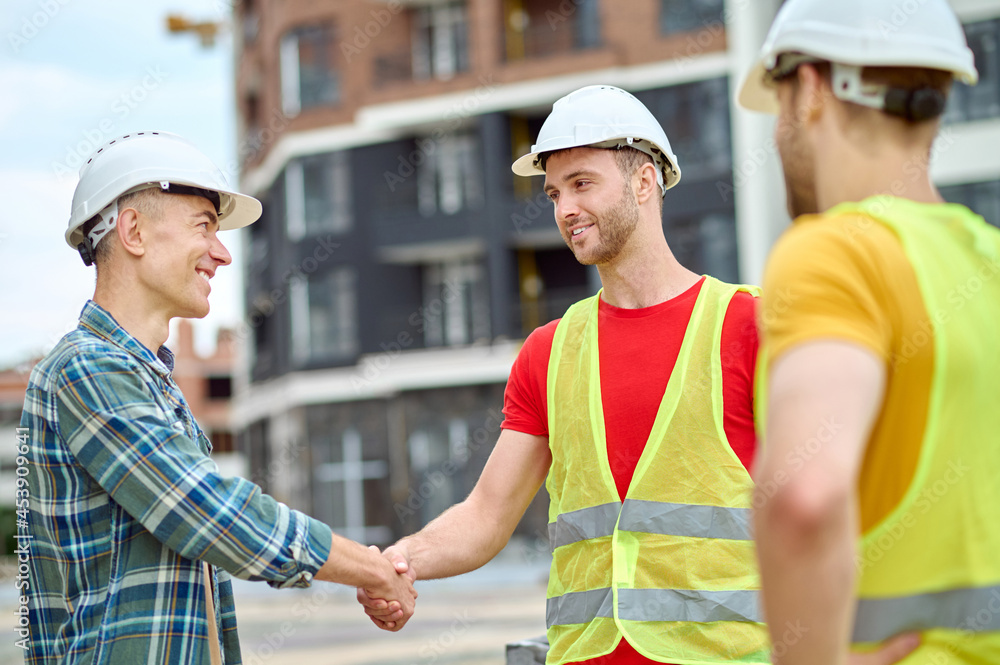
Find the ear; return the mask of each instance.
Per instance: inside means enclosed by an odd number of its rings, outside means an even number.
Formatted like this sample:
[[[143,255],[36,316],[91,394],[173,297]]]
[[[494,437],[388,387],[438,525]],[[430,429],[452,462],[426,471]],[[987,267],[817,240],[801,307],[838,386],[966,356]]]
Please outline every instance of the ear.
[[[793,101],[795,108],[795,118],[800,124],[805,125],[818,121],[822,116],[833,96],[828,80],[811,64],[803,64],[797,68],[798,88]]]
[[[655,196],[660,196],[660,189],[657,183],[656,174],[656,167],[654,164],[647,162],[638,169],[634,177],[634,186],[638,204],[642,205]]]
[[[127,253],[135,257],[139,257],[145,254],[145,248],[143,242],[143,224],[136,210],[132,208],[125,208],[119,212],[119,216],[116,225],[115,230],[122,246]]]

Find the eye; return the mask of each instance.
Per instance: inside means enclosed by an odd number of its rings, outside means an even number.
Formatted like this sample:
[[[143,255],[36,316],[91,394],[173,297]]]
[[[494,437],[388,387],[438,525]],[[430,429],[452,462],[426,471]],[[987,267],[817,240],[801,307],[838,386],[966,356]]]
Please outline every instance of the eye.
[[[558,193],[557,191],[553,191],[547,194],[550,201],[554,203],[557,199],[558,197]]]

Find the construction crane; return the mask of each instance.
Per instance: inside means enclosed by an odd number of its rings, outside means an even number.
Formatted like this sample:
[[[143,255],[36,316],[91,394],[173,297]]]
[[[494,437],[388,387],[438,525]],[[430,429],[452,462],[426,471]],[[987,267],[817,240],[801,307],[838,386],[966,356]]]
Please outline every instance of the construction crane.
[[[210,21],[200,22],[196,22],[178,14],[171,14],[167,16],[167,28],[169,32],[174,34],[187,33],[194,33],[199,37],[202,47],[207,48],[213,47],[217,36],[223,27],[223,23]]]

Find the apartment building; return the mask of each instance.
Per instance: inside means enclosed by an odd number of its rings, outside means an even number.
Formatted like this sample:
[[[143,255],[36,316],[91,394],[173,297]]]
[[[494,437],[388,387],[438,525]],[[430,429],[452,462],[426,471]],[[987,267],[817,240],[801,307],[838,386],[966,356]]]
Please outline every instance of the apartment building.
[[[554,100],[584,84],[607,83],[633,91],[663,123],[683,171],[683,180],[665,199],[664,228],[672,249],[685,266],[730,281],[758,282],[769,246],[788,222],[771,118],[738,110],[732,102],[740,77],[751,64],[778,6],[778,0],[342,0],[244,0],[234,8],[239,149],[243,188],[264,201],[264,218],[244,232],[247,321],[238,333],[245,343],[234,401],[234,427],[254,478],[274,495],[324,520],[346,537],[382,545],[419,527],[469,493],[499,432],[504,384],[521,341],[537,326],[560,316],[570,303],[597,291],[597,272],[576,263],[557,232],[539,179],[518,178],[510,172],[510,161],[528,150]],[[949,197],[971,204],[997,224],[1000,217],[1000,0],[957,2],[984,81],[977,88],[956,90],[933,171]],[[546,514],[541,496],[518,529],[526,536],[544,538]]]

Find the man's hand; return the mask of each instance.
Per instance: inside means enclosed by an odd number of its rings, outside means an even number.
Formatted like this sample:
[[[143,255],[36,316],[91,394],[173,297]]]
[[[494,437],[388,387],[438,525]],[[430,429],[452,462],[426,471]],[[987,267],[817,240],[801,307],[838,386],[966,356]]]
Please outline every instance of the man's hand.
[[[369,589],[357,588],[357,598],[375,625],[384,630],[399,631],[412,615],[412,608],[408,614],[398,601],[389,601],[390,596],[383,595],[376,589]],[[409,564],[409,556],[405,546],[398,543],[386,549],[382,555],[388,563],[392,565],[399,578],[408,580],[412,589],[412,583],[416,581],[416,573]],[[372,545],[371,550],[378,552],[377,548]],[[418,594],[413,589],[413,598]]]
[[[851,654],[848,661],[849,665],[891,665],[903,659],[915,650],[922,643],[919,633],[908,633],[896,636],[884,642],[878,650],[870,653],[862,654]]]
[[[386,583],[377,587],[357,588],[357,596],[375,625],[382,629],[394,632],[400,630],[413,615],[415,607],[415,600],[418,595],[413,586],[416,577],[409,568],[406,557],[393,547],[387,548],[385,556],[381,555],[377,547],[372,546],[368,549],[374,552],[385,565],[391,567]],[[391,555],[389,550],[395,550]]]

